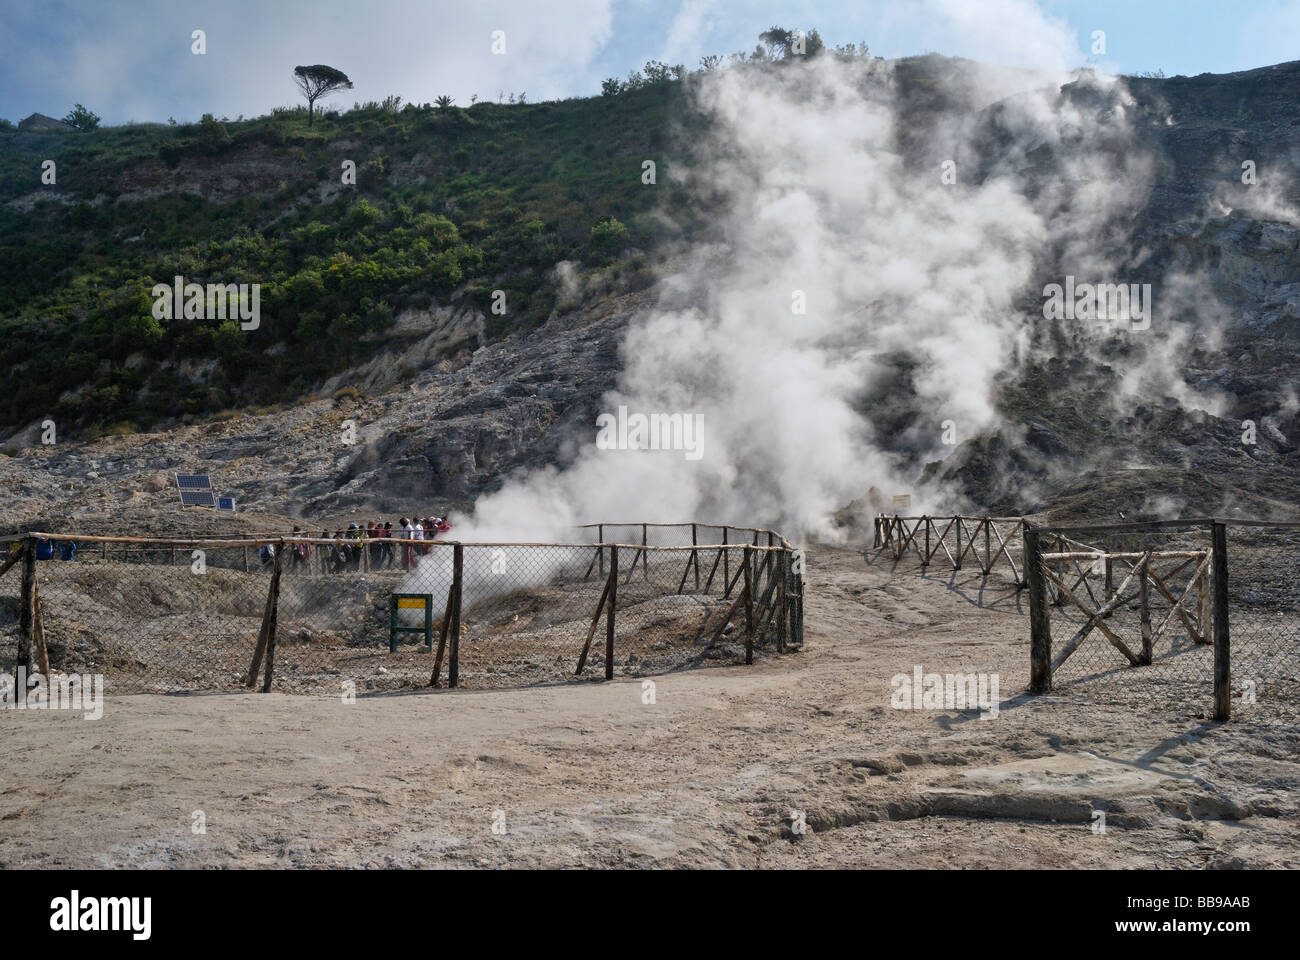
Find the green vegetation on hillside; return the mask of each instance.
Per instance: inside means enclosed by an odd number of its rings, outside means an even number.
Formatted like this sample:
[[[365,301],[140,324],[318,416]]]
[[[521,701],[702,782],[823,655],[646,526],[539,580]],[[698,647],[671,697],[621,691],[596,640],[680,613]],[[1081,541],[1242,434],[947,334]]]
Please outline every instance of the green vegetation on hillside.
[[[71,113],[82,129],[47,132],[0,126],[0,362],[10,374],[0,401],[0,429],[54,416],[63,434],[144,428],[177,417],[193,418],[236,407],[288,401],[392,342],[391,324],[402,310],[452,303],[484,312],[491,339],[534,327],[552,315],[557,299],[556,263],[568,260],[617,278],[622,289],[639,289],[654,280],[647,256],[674,230],[691,236],[709,213],[687,200],[669,167],[689,167],[703,119],[690,111],[683,68],[652,62],[594,98],[456,107],[445,96],[421,107],[392,97],[343,112],[283,108],[253,120],[204,117],[199,123],[95,128],[96,117],[80,105]],[[177,277],[199,284],[260,284],[260,327],[244,331],[235,319],[157,318],[151,288]],[[767,46],[731,61],[767,63],[791,57],[790,34],[775,27]],[[656,163],[656,184],[643,183],[643,162]],[[505,292],[505,315],[491,312],[497,289]],[[866,47],[849,44],[837,56],[866,56]],[[52,159],[58,180],[43,183],[44,164]],[[344,183],[346,161],[355,165],[355,184]],[[720,59],[705,57],[701,71],[716,69]]]
[[[400,309],[456,299],[486,312],[494,337],[544,322],[556,303],[549,272],[562,259],[606,267],[630,250],[652,248],[664,227],[652,213],[662,203],[678,217],[672,179],[661,175],[654,186],[642,184],[642,161],[652,159],[665,170],[672,132],[686,109],[679,83],[660,83],[611,98],[507,106],[482,102],[471,109],[367,106],[344,113],[326,112],[309,130],[306,110],[283,110],[253,121],[106,128],[86,133],[5,133],[0,141],[0,361],[12,374],[0,405],[0,425],[26,423],[49,414],[70,425],[149,424],[162,418],[287,399],[376,349]],[[154,319],[150,289],[178,275],[197,283],[261,283],[261,328],[245,332],[232,320]],[[506,292],[507,315],[489,313],[494,289]],[[57,184],[41,185],[41,163],[56,162]],[[356,164],[356,186],[341,185],[344,159]]]

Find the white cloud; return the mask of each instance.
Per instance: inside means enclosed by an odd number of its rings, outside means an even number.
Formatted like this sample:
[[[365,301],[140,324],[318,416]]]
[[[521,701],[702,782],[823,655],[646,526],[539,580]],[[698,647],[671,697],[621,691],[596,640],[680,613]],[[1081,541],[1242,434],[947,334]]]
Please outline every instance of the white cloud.
[[[669,28],[660,60],[670,63],[681,63],[693,68],[704,54],[720,52],[710,46],[719,10],[718,0],[683,0]]]
[[[981,0],[975,4],[968,0],[925,0],[919,17],[913,8],[910,15],[925,25],[923,36],[926,47],[951,56],[960,56],[1000,65],[1062,73],[1080,65],[1084,59],[1072,27],[1064,20],[1047,14],[1035,0]]]

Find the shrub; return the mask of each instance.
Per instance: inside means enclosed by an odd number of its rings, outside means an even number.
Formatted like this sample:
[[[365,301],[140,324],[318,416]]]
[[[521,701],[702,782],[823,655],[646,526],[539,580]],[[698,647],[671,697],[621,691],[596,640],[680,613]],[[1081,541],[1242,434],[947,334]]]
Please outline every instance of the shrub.
[[[597,263],[607,263],[615,259],[628,241],[629,233],[627,227],[614,217],[595,224],[590,231],[590,250]]]

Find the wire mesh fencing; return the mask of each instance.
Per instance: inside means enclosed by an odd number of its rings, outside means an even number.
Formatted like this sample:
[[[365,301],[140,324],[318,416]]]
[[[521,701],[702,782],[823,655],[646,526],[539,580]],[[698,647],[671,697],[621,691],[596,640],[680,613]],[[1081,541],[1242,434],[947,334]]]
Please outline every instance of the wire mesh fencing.
[[[802,584],[790,545],[774,534],[774,546],[755,546],[753,530],[738,544],[708,544],[698,523],[668,535],[697,539],[682,546],[602,543],[514,544],[298,539],[207,541],[42,537],[19,541],[33,556],[14,560],[23,575],[0,578],[0,669],[10,674],[18,667],[103,676],[110,693],[264,689],[298,693],[364,692],[441,685],[483,688],[655,674],[711,664],[747,662],[798,643],[802,636]],[[61,558],[70,542],[78,542],[74,554]]]
[[[923,571],[933,568],[955,572],[965,571],[985,577],[995,574],[1008,580],[1017,587],[1023,585],[1024,573],[1023,519],[1014,517],[932,516],[908,517],[882,515],[875,518],[872,550],[898,564],[918,564]]]
[[[1027,583],[1030,592],[1031,650],[1035,689],[1062,688],[1089,691],[1116,701],[1159,700],[1182,703],[1219,719],[1268,699],[1270,716],[1292,715],[1300,705],[1296,682],[1300,621],[1295,611],[1300,557],[1295,526],[1191,520],[1114,525],[1035,528],[1026,539]]]
[[[1225,521],[1228,563],[1227,596],[1234,711],[1241,717],[1278,712],[1300,717],[1300,527],[1296,524],[1253,524]]]

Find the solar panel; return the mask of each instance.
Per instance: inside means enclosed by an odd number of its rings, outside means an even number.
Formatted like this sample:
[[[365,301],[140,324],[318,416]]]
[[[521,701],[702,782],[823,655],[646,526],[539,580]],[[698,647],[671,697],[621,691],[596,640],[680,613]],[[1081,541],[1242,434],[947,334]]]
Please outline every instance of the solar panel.
[[[210,475],[188,475],[177,473],[176,480],[179,489],[184,490],[211,490]]]
[[[217,503],[218,510],[224,510],[232,512],[235,512],[235,500],[231,497],[219,497]]]
[[[197,506],[216,507],[216,501],[213,493],[209,490],[188,490],[182,489],[180,493],[182,505],[187,506]]]

